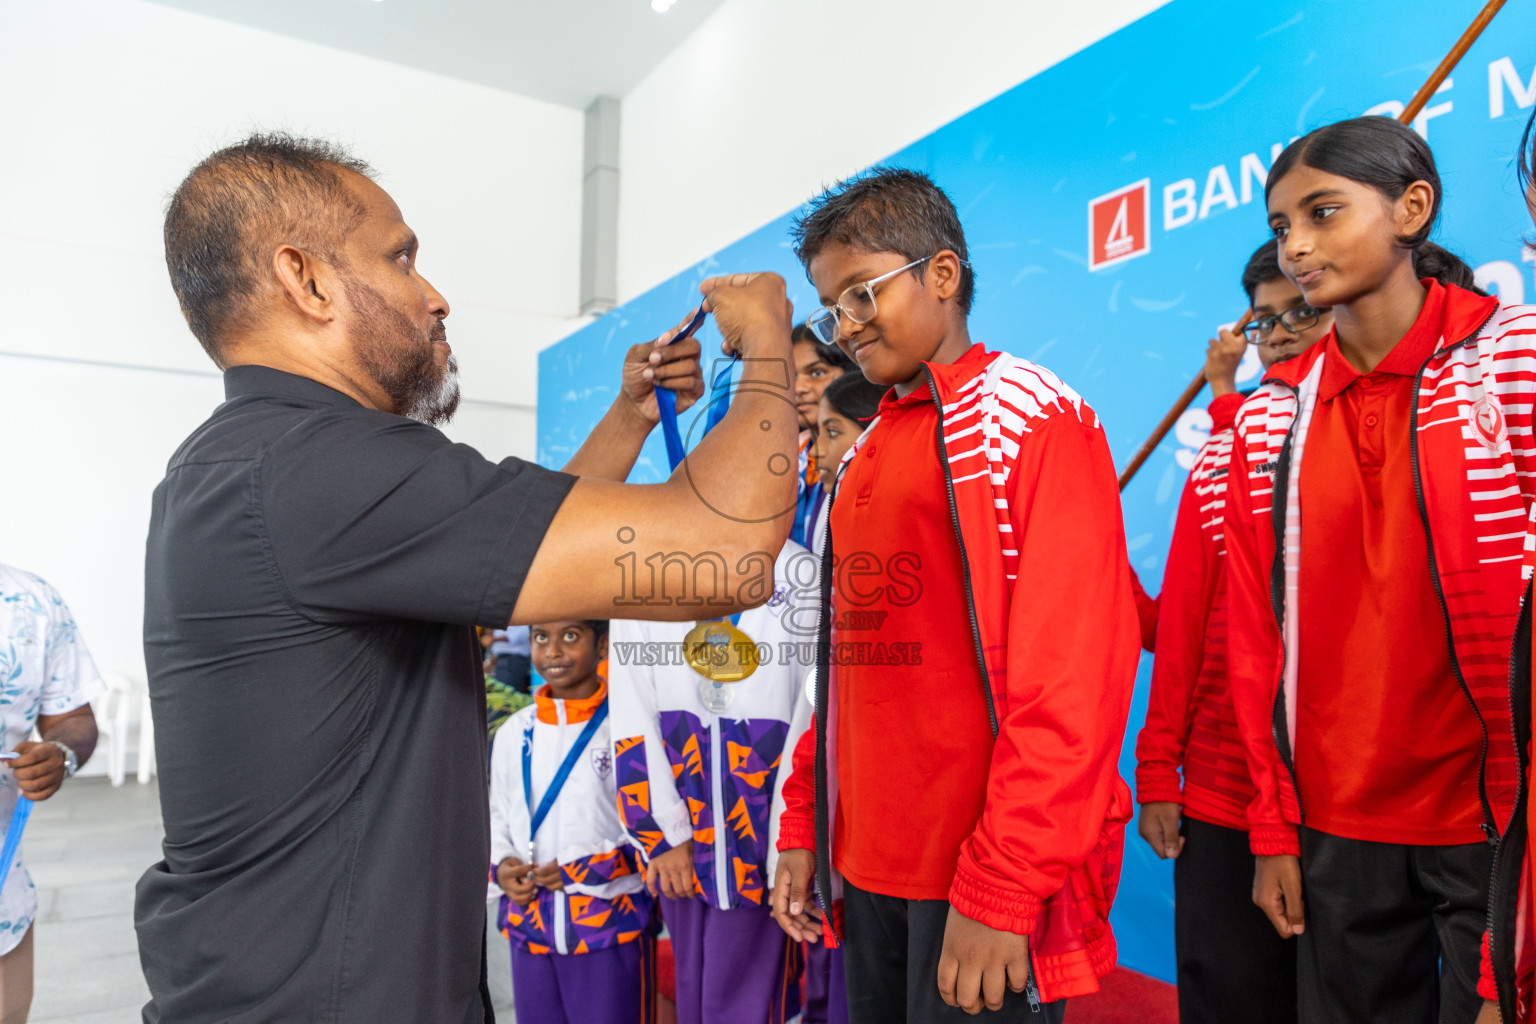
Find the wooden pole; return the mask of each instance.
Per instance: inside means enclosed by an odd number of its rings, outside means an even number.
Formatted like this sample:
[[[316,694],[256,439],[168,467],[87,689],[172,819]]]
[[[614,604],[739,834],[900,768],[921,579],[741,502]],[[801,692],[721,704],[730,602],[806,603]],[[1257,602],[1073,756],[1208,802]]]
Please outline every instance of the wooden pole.
[[[1508,0],[1490,0],[1398,117],[1399,122],[1409,124],[1416,118],[1480,35]],[[1119,476],[1119,488],[1123,491],[1152,453],[1202,391],[1206,382],[1203,367],[1138,450]],[[1238,322],[1234,330],[1239,332],[1254,316],[1250,309]]]

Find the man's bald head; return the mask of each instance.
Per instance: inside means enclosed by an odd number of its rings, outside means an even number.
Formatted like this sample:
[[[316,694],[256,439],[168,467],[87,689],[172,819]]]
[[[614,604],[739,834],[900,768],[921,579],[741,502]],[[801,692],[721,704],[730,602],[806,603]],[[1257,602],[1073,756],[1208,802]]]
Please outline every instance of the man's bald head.
[[[169,200],[164,227],[166,258],[172,285],[190,329],[217,365],[224,366],[219,347],[232,334],[258,326],[264,313],[258,298],[271,281],[273,252],[281,244],[290,244],[342,270],[347,266],[344,242],[364,218],[367,210],[345,179],[350,172],[372,179],[373,169],[334,143],[279,133],[259,133],[212,154],[191,171]]]

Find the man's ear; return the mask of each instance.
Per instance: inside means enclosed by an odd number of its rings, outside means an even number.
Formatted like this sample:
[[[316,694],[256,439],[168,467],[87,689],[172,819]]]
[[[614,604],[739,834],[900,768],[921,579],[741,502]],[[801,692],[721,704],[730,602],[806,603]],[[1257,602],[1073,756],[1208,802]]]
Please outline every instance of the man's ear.
[[[932,287],[941,301],[947,301],[955,298],[958,294],[962,281],[963,267],[959,256],[953,250],[943,249],[929,261],[929,273]]]
[[[336,283],[332,269],[312,255],[293,245],[283,243],[274,251],[272,264],[275,278],[288,305],[300,315],[318,324],[332,322],[336,317],[335,303]]]

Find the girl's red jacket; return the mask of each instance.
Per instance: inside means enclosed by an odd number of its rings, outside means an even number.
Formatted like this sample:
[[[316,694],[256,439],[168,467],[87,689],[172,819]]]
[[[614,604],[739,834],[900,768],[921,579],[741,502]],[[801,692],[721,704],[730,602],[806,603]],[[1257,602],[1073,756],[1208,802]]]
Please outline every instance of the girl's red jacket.
[[[1254,793],[1228,687],[1226,552],[1223,525],[1235,416],[1244,396],[1232,393],[1215,399],[1208,408],[1213,421],[1209,439],[1198,453],[1182,495],[1158,604],[1156,643],[1148,711],[1137,742],[1136,802],[1169,802],[1181,804],[1184,814],[1207,823],[1247,831],[1247,809]]]
[[[1536,571],[1536,502],[1531,504],[1525,549],[1525,587],[1516,631],[1515,658],[1510,674],[1510,705],[1514,716],[1516,748],[1524,754],[1522,786],[1514,819],[1496,851],[1490,895],[1490,923],[1484,942],[1479,991],[1483,998],[1499,1002],[1502,1020],[1514,1024],[1530,1024],[1536,1016],[1536,910],[1531,903],[1536,891],[1536,858],[1531,857],[1530,840],[1536,833],[1536,804],[1530,793],[1536,782],[1536,762],[1532,758],[1532,724],[1536,719],[1536,690],[1530,685],[1536,660],[1536,631],[1532,631],[1532,578]],[[1536,322],[1536,308],[1527,318]]]
[[[924,364],[937,411],[934,448],[909,457],[940,460],[948,491],[934,500],[948,505],[963,563],[974,633],[952,638],[977,654],[977,681],[995,714],[995,745],[976,764],[986,780],[985,806],[975,831],[962,847],[949,901],[959,912],[991,927],[1031,936],[1031,960],[1042,1000],[1092,993],[1116,961],[1108,916],[1118,882],[1131,798],[1117,768],[1139,653],[1137,615],[1132,598],[1114,470],[1098,419],[1084,401],[1045,369],[1005,354],[981,352],[954,364]],[[837,667],[824,661],[827,685],[819,687],[815,747],[797,751],[780,827],[779,849],[817,849],[819,894],[828,900],[835,933],[840,882],[830,870],[838,772],[836,739]],[[1082,433],[1083,457],[1071,475],[1046,486],[1027,469],[1031,444],[1043,444],[1043,424],[1060,418]],[[982,712],[975,703],[956,701],[954,706],[914,707],[915,729],[945,730],[946,714]],[[893,775],[902,751],[891,748],[882,763],[844,767]],[[914,787],[913,798],[940,802],[950,797],[930,787]],[[874,423],[844,459],[853,460],[876,427]],[[890,835],[891,847],[901,849],[906,837]]]
[[[1480,787],[1487,832],[1502,837],[1514,822],[1523,787],[1524,751],[1516,741],[1509,689],[1517,621],[1521,618],[1527,517],[1536,493],[1536,444],[1531,400],[1536,392],[1536,308],[1499,306],[1495,300],[1449,286],[1441,341],[1419,371],[1413,420],[1414,480],[1431,553],[1430,568],[1443,611],[1457,682],[1479,715],[1485,734]],[[1297,827],[1304,820],[1292,773],[1296,713],[1298,577],[1303,524],[1297,496],[1307,431],[1317,394],[1325,345],[1322,341],[1300,356],[1274,367],[1238,413],[1225,527],[1228,554],[1230,675],[1234,702],[1257,794],[1249,808],[1250,846],[1259,855],[1299,854]],[[1360,757],[1371,757],[1372,737],[1361,737]]]

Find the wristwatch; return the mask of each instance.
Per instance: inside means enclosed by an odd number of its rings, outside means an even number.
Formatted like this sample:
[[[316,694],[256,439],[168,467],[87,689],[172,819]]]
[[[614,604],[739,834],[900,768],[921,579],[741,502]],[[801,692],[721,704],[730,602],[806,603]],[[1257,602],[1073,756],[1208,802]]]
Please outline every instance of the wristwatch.
[[[47,742],[59,749],[65,758],[65,779],[71,778],[75,775],[78,768],[78,760],[74,751],[64,743],[56,740],[48,740]]]

